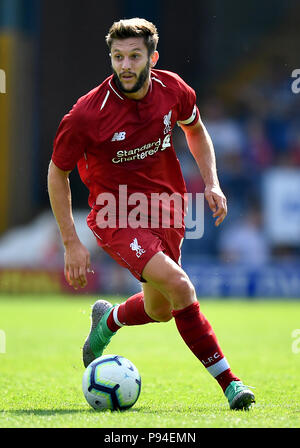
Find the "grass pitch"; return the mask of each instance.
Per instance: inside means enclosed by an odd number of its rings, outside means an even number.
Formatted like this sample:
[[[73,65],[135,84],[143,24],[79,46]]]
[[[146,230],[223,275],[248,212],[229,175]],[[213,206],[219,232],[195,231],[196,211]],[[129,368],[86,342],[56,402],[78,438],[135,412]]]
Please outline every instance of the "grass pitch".
[[[17,298],[0,296],[0,328],[2,337],[0,359],[0,428],[86,428],[90,427],[107,428],[271,428],[300,428],[300,343],[292,335],[293,330],[300,328],[300,302],[219,300],[200,300],[201,309],[212,323],[222,348],[234,372],[248,385],[254,386],[257,403],[249,412],[231,411],[219,386],[184,344],[177,332],[174,321],[166,323],[123,328],[113,338],[105,353],[120,354],[130,359],[138,368],[142,377],[142,390],[139,399],[133,408],[123,413],[95,412],[86,402],[81,389],[81,381],[84,370],[81,359],[81,348],[90,326],[90,308],[95,299],[88,296],[80,297],[46,296],[36,299],[26,296]]]

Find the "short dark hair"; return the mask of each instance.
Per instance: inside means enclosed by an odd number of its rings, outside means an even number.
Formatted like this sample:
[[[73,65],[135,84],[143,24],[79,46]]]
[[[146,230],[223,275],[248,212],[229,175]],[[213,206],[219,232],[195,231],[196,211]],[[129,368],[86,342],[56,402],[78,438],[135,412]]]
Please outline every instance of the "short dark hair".
[[[124,39],[132,37],[142,37],[148,50],[149,56],[156,50],[159,38],[156,26],[152,23],[144,19],[140,18],[133,18],[129,19],[123,19],[117,22],[114,22],[109,31],[106,37],[106,42],[110,50],[114,39]]]

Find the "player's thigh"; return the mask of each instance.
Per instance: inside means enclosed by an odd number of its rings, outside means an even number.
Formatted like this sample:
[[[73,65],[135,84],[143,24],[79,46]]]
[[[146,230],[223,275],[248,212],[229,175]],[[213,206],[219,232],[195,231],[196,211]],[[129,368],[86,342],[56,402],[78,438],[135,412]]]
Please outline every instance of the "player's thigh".
[[[144,294],[144,298],[145,310],[148,315],[157,321],[164,322],[169,321],[172,317],[172,309],[171,304],[163,294],[151,285],[148,283],[142,283]]]

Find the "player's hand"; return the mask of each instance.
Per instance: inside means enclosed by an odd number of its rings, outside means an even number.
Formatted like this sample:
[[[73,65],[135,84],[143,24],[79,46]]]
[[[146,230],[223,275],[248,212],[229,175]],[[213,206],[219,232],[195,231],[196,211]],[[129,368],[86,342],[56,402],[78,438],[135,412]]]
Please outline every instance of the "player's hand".
[[[209,205],[209,206],[213,213],[213,218],[216,218],[215,225],[218,226],[222,223],[225,218],[227,214],[227,201],[225,196],[219,186],[215,185],[211,187],[206,185],[205,192],[205,197]]]
[[[84,288],[87,284],[87,274],[90,270],[90,256],[89,252],[86,248],[80,241],[76,241],[65,246],[65,250],[64,259],[65,261],[64,272],[66,280],[70,286],[77,290],[79,287]]]

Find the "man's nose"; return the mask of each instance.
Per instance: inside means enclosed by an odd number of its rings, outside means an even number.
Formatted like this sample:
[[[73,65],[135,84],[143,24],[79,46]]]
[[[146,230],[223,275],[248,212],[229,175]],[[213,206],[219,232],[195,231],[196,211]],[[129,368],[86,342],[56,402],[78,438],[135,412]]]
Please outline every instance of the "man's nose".
[[[124,70],[128,70],[130,67],[130,59],[128,57],[124,57],[122,64],[122,69]]]

